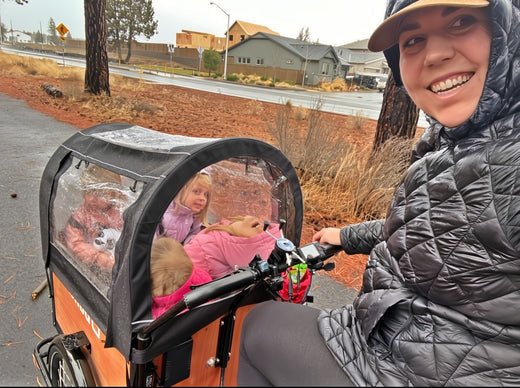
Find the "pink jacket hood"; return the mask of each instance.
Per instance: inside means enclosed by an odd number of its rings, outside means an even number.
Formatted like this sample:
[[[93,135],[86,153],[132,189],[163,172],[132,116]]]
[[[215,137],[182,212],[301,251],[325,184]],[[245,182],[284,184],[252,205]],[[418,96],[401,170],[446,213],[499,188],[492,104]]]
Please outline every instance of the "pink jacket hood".
[[[181,287],[171,294],[164,296],[156,297],[152,297],[152,315],[154,320],[165,312],[171,307],[182,299],[186,293],[190,291],[190,286],[195,285],[199,285],[208,282],[212,280],[211,276],[205,271],[199,268],[194,267],[192,273],[188,279]]]

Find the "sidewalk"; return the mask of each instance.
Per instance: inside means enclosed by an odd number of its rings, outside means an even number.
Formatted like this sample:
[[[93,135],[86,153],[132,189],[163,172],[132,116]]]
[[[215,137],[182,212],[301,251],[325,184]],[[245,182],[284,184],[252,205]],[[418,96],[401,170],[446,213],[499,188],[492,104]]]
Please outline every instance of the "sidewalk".
[[[1,211],[0,224],[0,267],[2,275],[0,285],[0,373],[2,379],[0,385],[11,386],[37,386],[39,373],[33,363],[32,354],[34,348],[41,338],[46,338],[58,333],[52,324],[52,308],[47,287],[36,299],[32,300],[31,294],[45,279],[44,265],[41,254],[39,202],[39,188],[42,173],[51,155],[61,143],[78,130],[74,127],[57,121],[30,108],[24,101],[11,98],[0,92],[0,152],[2,156],[2,166],[0,174]]]

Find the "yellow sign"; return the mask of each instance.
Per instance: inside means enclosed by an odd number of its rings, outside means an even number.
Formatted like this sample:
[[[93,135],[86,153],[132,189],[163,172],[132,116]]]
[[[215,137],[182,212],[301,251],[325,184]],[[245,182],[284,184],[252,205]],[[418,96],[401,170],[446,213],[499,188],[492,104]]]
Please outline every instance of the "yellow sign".
[[[67,27],[62,23],[59,23],[61,24],[57,26],[56,29],[60,34],[63,37],[69,31]]]
[[[59,37],[61,41],[66,41],[66,37],[65,36],[61,36]]]

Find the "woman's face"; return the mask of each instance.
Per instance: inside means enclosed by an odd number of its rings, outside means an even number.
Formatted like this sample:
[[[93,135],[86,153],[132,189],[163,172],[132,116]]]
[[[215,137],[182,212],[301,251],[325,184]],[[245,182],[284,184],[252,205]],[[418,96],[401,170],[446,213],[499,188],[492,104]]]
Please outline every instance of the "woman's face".
[[[455,127],[468,120],[475,110],[482,94],[488,68],[490,54],[491,38],[489,23],[485,8],[458,8],[437,6],[414,11],[404,19],[400,27],[399,43],[401,76],[406,90],[418,107],[447,127]]]

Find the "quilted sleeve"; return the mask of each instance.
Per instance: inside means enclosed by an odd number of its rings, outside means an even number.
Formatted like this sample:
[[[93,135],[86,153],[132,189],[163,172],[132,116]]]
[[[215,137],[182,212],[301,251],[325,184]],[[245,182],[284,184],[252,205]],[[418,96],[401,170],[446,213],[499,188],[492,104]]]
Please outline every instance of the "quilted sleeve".
[[[341,244],[346,253],[351,254],[369,254],[373,247],[382,240],[382,232],[384,224],[384,219],[369,221],[347,226],[341,229]]]

